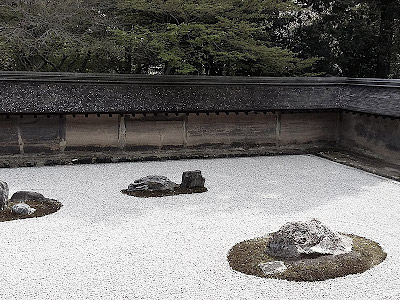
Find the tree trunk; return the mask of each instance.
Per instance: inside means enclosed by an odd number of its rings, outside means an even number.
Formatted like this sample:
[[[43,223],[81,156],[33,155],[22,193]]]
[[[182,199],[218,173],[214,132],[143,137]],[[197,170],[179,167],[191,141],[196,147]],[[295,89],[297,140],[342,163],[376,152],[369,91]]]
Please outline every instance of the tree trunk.
[[[141,74],[142,72],[142,64],[140,63],[138,63],[135,68],[135,74]]]
[[[170,75],[172,67],[171,69],[171,67],[168,61],[166,63],[165,61],[164,72],[163,70],[163,75]]]
[[[132,48],[130,47],[125,47],[125,68],[124,73],[129,74],[133,73],[132,72]]]
[[[397,0],[382,0],[379,2],[381,18],[380,23],[380,32],[378,53],[377,62],[376,73],[376,77],[381,78],[388,78],[390,71],[390,65],[392,56],[393,48],[394,21],[394,12],[398,5]]]
[[[90,59],[91,55],[91,51],[88,51],[85,57],[83,62],[82,63],[81,68],[80,66],[79,72],[85,72],[86,67]]]

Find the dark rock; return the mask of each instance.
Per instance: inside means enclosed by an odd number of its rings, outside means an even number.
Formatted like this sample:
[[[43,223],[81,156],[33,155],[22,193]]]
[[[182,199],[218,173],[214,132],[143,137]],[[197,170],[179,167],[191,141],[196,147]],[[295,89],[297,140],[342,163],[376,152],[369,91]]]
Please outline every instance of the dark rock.
[[[154,175],[150,175],[139,179],[134,181],[134,183],[130,184],[128,187],[128,192],[139,191],[164,191],[169,190],[173,191],[175,189],[179,187],[179,185],[169,180],[167,177],[163,176]]]
[[[204,187],[205,182],[205,178],[201,175],[201,171],[200,170],[196,170],[194,171],[187,171],[183,172],[182,177],[182,179],[181,188],[185,188]]]
[[[11,196],[10,202],[16,202],[35,201],[42,201],[46,198],[41,194],[36,192],[28,191],[18,191]]]
[[[279,231],[272,233],[265,251],[272,256],[289,259],[297,259],[303,257],[310,257],[322,255],[335,255],[347,253],[352,250],[352,240],[348,237],[334,232],[314,218],[313,220],[306,222],[290,222],[281,227]]]
[[[0,181],[0,210],[4,210],[8,203],[9,191],[8,185],[6,182]]]
[[[36,209],[29,206],[28,204],[24,203],[18,203],[14,205],[13,205],[11,209],[13,213],[23,215],[29,215],[33,214],[36,210]]]

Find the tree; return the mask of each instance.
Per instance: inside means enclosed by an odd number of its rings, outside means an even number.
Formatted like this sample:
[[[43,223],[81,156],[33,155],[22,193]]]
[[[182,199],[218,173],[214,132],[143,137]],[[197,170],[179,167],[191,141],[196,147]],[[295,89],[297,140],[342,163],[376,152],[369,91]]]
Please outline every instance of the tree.
[[[400,13],[400,2],[397,0],[381,0],[376,2],[380,16],[379,39],[379,44],[377,62],[376,77],[384,78],[388,78],[391,72],[391,64],[395,57],[393,57],[395,46],[394,41],[398,42],[395,38],[396,30],[398,33],[398,28],[394,27],[399,24],[396,23],[396,19]]]
[[[228,0],[224,1],[208,0],[119,0],[115,1],[97,0],[3,0],[0,9],[0,68],[4,70],[83,72],[139,73],[226,75],[277,76],[314,75],[320,72],[322,63],[317,57],[321,54],[312,47],[303,33],[302,40],[291,34],[297,15],[304,14],[304,8],[300,7],[295,0]],[[302,49],[299,45],[309,47],[312,51]]]
[[[334,75],[354,77],[378,77],[385,78],[393,76],[393,70],[390,66],[394,63],[398,54],[399,42],[396,36],[399,26],[398,22],[399,8],[400,4],[398,0],[385,1],[381,0],[303,0],[302,3],[305,9],[300,12],[308,12],[299,20],[306,20],[298,22],[290,34],[290,39],[279,39],[281,45],[299,53],[302,57],[317,56],[322,58],[319,62],[318,68],[323,72]]]
[[[116,39],[118,43],[131,51],[133,70],[147,73],[151,69],[159,69],[161,74],[187,74],[230,75],[289,76],[299,74],[312,67],[316,58],[299,59],[296,54],[286,49],[274,46],[270,41],[271,29],[270,19],[275,18],[281,11],[294,9],[298,9],[292,2],[260,0],[229,0],[221,2],[206,0],[197,1],[171,0],[162,1],[156,0],[145,1],[141,0],[127,0],[122,3],[120,9],[123,15],[124,25],[122,29],[115,31]]]
[[[99,1],[67,0],[62,1],[48,0],[34,0],[28,1],[6,0],[5,4],[0,6],[0,15],[6,16],[0,19],[0,39],[5,49],[12,49],[13,69],[18,70],[41,71],[53,71],[108,72],[113,71],[115,62],[117,61],[119,47],[108,38],[112,34],[109,30],[109,19],[106,13],[106,6],[99,6]]]

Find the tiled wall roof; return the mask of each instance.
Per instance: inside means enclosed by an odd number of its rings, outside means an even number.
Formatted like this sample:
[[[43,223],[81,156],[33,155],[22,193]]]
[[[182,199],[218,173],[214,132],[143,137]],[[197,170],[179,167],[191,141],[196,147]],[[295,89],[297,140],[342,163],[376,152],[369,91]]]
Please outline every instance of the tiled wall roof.
[[[333,77],[311,78],[218,77],[184,76],[150,76],[128,75],[92,74],[54,73],[0,72],[0,114],[21,114],[26,113],[35,114],[68,113],[132,113],[155,112],[179,112],[288,110],[343,109],[367,113],[396,117],[400,117],[400,80],[358,79],[339,78]]]

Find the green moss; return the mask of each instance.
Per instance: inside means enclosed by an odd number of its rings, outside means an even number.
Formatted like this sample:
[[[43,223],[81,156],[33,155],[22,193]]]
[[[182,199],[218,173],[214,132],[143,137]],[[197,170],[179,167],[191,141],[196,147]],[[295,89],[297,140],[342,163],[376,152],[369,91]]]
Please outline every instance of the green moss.
[[[31,201],[25,201],[24,203],[28,204],[31,207],[37,209],[34,213],[30,215],[23,215],[12,213],[11,206],[17,203],[10,203],[9,207],[2,211],[0,211],[0,222],[14,220],[19,219],[32,218],[44,216],[53,213],[57,211],[62,207],[61,203],[55,200],[48,199],[40,201],[39,200]]]
[[[261,277],[281,279],[292,281],[319,281],[363,272],[382,262],[386,258],[386,254],[377,242],[355,235],[345,234],[353,239],[353,247],[350,253],[335,256],[331,255],[323,255],[313,258],[304,258],[296,260],[283,260],[279,258],[275,258],[265,253],[265,250],[269,237],[259,238],[241,242],[232,247],[228,254],[228,260],[232,269],[250,275]],[[269,275],[265,275],[259,267],[259,263],[274,261],[279,260],[284,262],[287,268],[284,272],[277,274]]]

